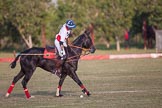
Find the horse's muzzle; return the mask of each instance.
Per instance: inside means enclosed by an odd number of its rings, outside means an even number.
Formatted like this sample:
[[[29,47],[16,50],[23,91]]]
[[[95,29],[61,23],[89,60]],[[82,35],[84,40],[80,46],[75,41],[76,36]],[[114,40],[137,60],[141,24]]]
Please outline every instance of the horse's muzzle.
[[[89,51],[90,53],[94,53],[96,49],[94,46],[92,46]]]

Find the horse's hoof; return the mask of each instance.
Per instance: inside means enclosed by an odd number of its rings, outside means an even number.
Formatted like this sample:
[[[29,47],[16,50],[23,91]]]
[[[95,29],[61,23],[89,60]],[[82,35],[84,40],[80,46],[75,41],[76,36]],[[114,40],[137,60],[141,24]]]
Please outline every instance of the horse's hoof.
[[[8,93],[6,93],[5,97],[8,98],[10,94]]]
[[[31,99],[36,97],[34,96],[30,96],[30,97],[26,99]]]
[[[35,98],[35,96],[31,96],[30,98]]]
[[[57,97],[62,97],[64,95],[60,94],[58,95],[55,96]]]
[[[87,95],[88,96],[92,95],[88,92]]]

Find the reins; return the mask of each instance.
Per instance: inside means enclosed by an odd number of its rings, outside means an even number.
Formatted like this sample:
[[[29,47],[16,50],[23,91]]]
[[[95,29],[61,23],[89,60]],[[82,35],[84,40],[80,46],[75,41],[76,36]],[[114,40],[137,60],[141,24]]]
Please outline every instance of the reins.
[[[77,61],[79,59],[74,59],[72,58],[79,57],[82,55],[84,56],[90,54],[89,52],[90,48],[83,48],[79,46],[76,46],[71,44],[68,46],[80,49],[85,52],[83,53],[85,54],[80,53],[82,54],[77,54],[76,51],[75,51],[72,49],[76,55],[74,56],[68,57],[66,62],[76,61],[75,60]],[[84,34],[86,37],[87,39],[88,36],[85,32]],[[88,52],[88,53],[87,54],[87,52]]]
[[[75,46],[71,44],[70,46],[69,44],[69,46],[81,49],[84,51],[87,51],[91,49],[89,48],[84,48],[77,46]]]
[[[74,50],[72,48],[73,52],[77,55],[66,58],[69,59],[65,62],[77,61],[79,59],[74,59],[72,58],[79,57],[82,55],[84,56],[89,54],[89,52],[90,48],[83,48],[79,46],[76,46],[71,44],[68,46],[80,49],[85,52],[80,54],[79,54]],[[85,35],[87,36],[86,33]],[[88,52],[88,53],[87,54],[87,52]]]
[[[65,62],[72,62],[72,61],[76,61],[80,59],[75,57],[76,57],[84,56],[90,54],[89,50],[90,51],[90,48],[83,48],[84,47],[76,46],[76,45],[69,44],[70,47],[72,51],[73,50],[73,51],[76,55],[67,58],[67,60]],[[21,53],[16,55],[20,55],[21,56],[21,55],[29,55],[29,56],[33,56],[33,55],[47,55],[47,56],[52,54],[52,55],[55,55],[55,53],[53,53],[53,54],[51,53],[50,54],[41,54],[39,53],[39,54],[35,54],[34,52],[33,54],[25,54],[25,53]],[[81,54],[80,53],[78,54],[73,48],[77,48],[80,49],[83,51]],[[86,33],[83,34],[87,37],[88,37]],[[72,47],[74,47],[72,48]]]
[[[72,58],[79,57],[82,55],[84,56],[89,54],[89,51],[88,53],[86,52],[90,50],[90,48],[84,48],[77,46],[71,44],[71,45],[68,46],[76,48],[83,50],[84,52],[84,54],[80,53],[82,54],[77,54],[76,51],[75,51],[72,49],[76,55],[74,56],[69,57],[66,59],[69,59],[65,62],[70,62],[78,60],[79,59],[74,59]]]

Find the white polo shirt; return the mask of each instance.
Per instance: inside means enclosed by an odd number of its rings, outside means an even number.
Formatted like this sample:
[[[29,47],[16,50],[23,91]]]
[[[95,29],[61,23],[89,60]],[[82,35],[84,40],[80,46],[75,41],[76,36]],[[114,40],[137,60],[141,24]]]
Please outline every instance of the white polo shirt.
[[[66,42],[66,38],[68,38],[71,32],[71,30],[69,30],[66,26],[66,24],[64,24],[61,28],[59,32],[56,36],[56,39],[59,41],[64,42],[62,43]]]

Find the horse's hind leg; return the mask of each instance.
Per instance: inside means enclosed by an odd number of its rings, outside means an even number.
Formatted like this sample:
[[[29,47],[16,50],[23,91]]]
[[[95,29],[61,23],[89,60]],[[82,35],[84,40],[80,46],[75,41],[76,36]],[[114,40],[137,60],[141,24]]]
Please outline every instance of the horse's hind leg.
[[[28,82],[31,78],[31,76],[32,76],[34,71],[31,71],[26,73],[24,78],[23,78],[22,82],[21,82],[24,89],[25,94],[27,99],[31,98],[31,96],[27,88],[27,84]]]
[[[13,79],[12,83],[8,89],[7,93],[6,93],[5,97],[8,97],[12,91],[14,87],[18,80],[22,78],[24,75],[24,74],[21,69],[20,71]]]

